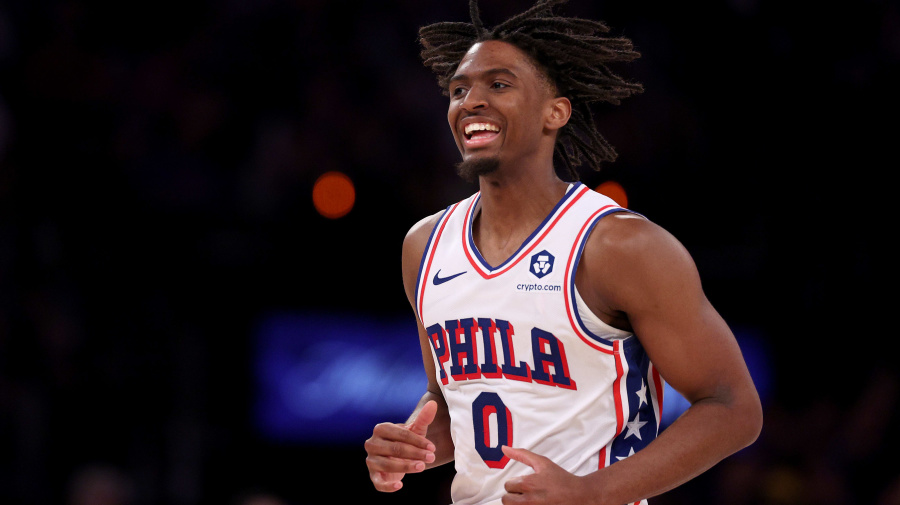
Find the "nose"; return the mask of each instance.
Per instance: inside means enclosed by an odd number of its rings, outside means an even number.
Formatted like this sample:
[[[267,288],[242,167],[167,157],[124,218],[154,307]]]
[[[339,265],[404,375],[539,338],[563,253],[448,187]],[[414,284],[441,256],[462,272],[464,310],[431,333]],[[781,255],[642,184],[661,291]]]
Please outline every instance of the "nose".
[[[485,98],[485,95],[480,86],[472,86],[466,93],[466,95],[460,104],[460,107],[465,111],[470,112],[483,109],[488,107],[488,104]]]

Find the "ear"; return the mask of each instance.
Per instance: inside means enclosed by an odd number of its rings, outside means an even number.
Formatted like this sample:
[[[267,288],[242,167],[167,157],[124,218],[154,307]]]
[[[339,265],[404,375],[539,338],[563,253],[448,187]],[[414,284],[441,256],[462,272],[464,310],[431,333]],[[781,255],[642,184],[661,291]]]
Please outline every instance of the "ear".
[[[566,125],[571,116],[572,110],[571,102],[565,97],[556,97],[548,100],[548,114],[545,121],[545,128],[549,130],[556,131]]]

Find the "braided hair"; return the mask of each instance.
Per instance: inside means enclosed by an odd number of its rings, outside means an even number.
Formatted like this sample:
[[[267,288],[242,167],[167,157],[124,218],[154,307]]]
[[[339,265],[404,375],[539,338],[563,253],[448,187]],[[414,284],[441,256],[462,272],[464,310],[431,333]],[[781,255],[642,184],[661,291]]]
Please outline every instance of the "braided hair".
[[[571,17],[563,17],[553,12],[553,7],[568,0],[539,0],[530,8],[490,29],[485,28],[480,16],[477,0],[470,0],[469,7],[472,23],[458,22],[440,22],[419,28],[419,39],[422,46],[421,56],[425,65],[437,75],[439,85],[448,95],[448,83],[463,57],[474,44],[489,40],[498,40],[512,44],[529,55],[555,86],[559,95],[568,98],[573,106],[569,122],[558,132],[555,149],[555,158],[561,162],[572,181],[580,179],[575,168],[585,162],[595,170],[599,170],[602,161],[615,161],[617,153],[596,128],[590,106],[600,101],[618,105],[621,99],[644,90],[639,83],[627,82],[609,70],[607,63],[634,60],[640,56],[628,38],[604,37],[610,30],[603,22]]]

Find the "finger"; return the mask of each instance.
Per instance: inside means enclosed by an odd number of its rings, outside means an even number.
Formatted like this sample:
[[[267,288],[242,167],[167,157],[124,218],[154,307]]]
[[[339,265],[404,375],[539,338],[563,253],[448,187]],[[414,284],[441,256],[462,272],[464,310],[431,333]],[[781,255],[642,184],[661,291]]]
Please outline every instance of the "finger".
[[[433,451],[403,442],[392,441],[377,437],[373,437],[365,442],[364,446],[366,451],[369,456],[380,456],[408,460],[421,461],[425,463],[431,463],[436,459]],[[430,444],[426,438],[425,442]]]
[[[501,449],[505,455],[514,460],[525,464],[532,468],[537,472],[538,472],[546,468],[547,458],[534,453],[525,449],[508,447],[504,445]]]
[[[437,403],[433,400],[427,402],[419,411],[416,417],[409,425],[409,430],[418,435],[425,436],[427,433],[427,428],[435,420],[437,409]]]
[[[516,477],[509,480],[504,483],[504,488],[507,493],[517,494],[521,494],[526,492],[524,481],[523,477]]]
[[[385,492],[393,492],[401,489],[403,485],[401,480],[404,474],[400,473],[370,472],[370,478],[377,491]]]
[[[521,494],[509,493],[504,495],[501,499],[502,505],[516,505],[523,504],[527,503],[528,498]]]
[[[395,473],[418,473],[426,470],[426,465],[425,461],[395,458],[376,455],[371,455],[366,458],[367,467],[372,471]]]
[[[397,442],[389,442],[378,440],[368,440],[365,445],[366,449],[366,463],[370,469],[388,472],[420,472],[436,460],[433,452]]]
[[[393,443],[399,443],[419,448],[425,451],[433,452],[435,449],[434,444],[429,441],[423,434],[417,434],[410,430],[408,426],[390,423],[383,423],[376,426],[373,432],[373,436],[367,441],[367,444],[384,442]]]

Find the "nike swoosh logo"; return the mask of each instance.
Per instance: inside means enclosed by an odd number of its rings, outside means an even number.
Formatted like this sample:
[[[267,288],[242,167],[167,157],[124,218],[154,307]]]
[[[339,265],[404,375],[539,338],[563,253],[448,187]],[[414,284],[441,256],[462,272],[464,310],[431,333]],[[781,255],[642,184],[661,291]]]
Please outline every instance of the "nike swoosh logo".
[[[433,278],[433,285],[439,285],[446,282],[451,280],[468,272],[465,271],[452,275],[443,278],[439,277],[440,269],[436,273]]]

